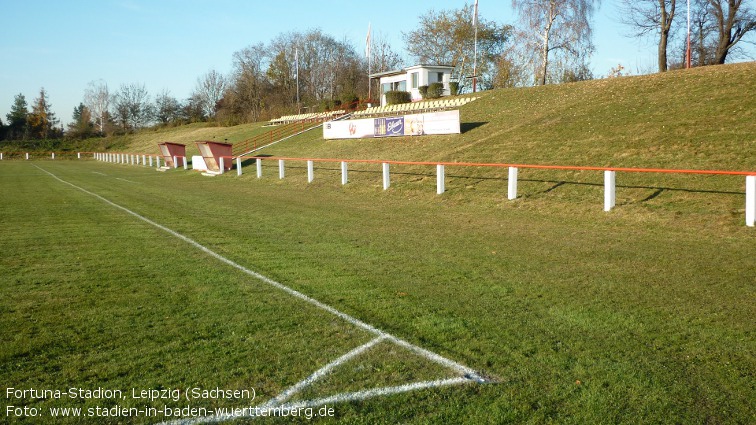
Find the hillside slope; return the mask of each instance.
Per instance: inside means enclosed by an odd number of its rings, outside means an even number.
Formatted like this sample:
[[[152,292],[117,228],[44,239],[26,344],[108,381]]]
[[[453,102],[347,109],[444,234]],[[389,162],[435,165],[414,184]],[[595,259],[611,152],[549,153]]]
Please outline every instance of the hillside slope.
[[[756,62],[675,71],[659,74],[538,87],[494,90],[480,93],[480,99],[461,108],[462,135],[330,141],[322,140],[322,131],[316,130],[261,151],[265,154],[304,157],[432,161],[468,161],[574,165],[752,170],[756,169],[756,155],[749,155],[756,147]],[[157,143],[164,141],[187,143],[189,154],[196,154],[195,140],[216,140],[237,143],[268,130],[260,123],[229,127],[188,126],[144,132],[129,137],[125,142],[132,151],[157,153]]]
[[[482,93],[481,98],[461,108],[463,135],[336,141],[324,141],[318,133],[291,142],[275,146],[265,153],[293,156],[362,158],[405,160],[511,162],[606,166],[689,168],[756,169],[756,155],[746,155],[756,147],[756,62],[743,64],[678,71],[661,74],[540,87],[496,90]]]

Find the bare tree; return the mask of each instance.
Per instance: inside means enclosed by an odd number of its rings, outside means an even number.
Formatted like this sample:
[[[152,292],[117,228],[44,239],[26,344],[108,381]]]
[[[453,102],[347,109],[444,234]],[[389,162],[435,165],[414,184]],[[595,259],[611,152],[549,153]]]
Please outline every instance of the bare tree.
[[[264,105],[263,98],[269,86],[265,73],[265,69],[269,60],[269,50],[262,42],[256,45],[252,45],[234,53],[233,58],[233,72],[232,81],[225,94],[224,100],[231,115],[241,122],[253,122],[259,119]]]
[[[371,71],[377,73],[399,69],[403,66],[403,59],[400,54],[393,50],[385,35],[379,32],[371,34],[371,47],[370,49]]]
[[[131,83],[122,85],[114,97],[114,101],[115,115],[124,130],[137,130],[148,124],[152,120],[154,112],[153,106],[150,102],[148,92],[144,84]]]
[[[218,103],[222,99],[226,86],[226,77],[214,70],[212,70],[198,78],[195,90],[192,96],[199,100],[202,106],[203,112],[208,118],[214,116]]]
[[[724,64],[730,51],[736,44],[742,40],[745,35],[752,31],[756,30],[756,12],[748,0],[708,0],[710,10],[716,24],[718,37],[716,50],[713,63],[718,64]]]
[[[89,110],[98,126],[101,134],[105,132],[105,125],[107,121],[106,116],[110,107],[111,97],[107,85],[103,80],[90,82],[84,93],[84,104]]]
[[[554,55],[563,57],[559,62],[565,62],[564,57],[585,58],[593,51],[594,47],[591,39],[592,33],[590,22],[595,6],[601,0],[512,0],[512,6],[519,14],[518,39],[522,40],[525,48],[530,52],[532,60],[536,67],[536,83],[542,85],[546,84],[551,70],[550,66]],[[556,71],[554,79],[560,79],[562,74]]]
[[[182,107],[178,100],[175,97],[171,96],[169,90],[164,90],[156,96],[154,108],[155,112],[155,119],[162,124],[166,124],[178,121],[180,118]]]
[[[475,48],[475,28],[473,24],[474,7],[470,3],[460,9],[432,11],[420,18],[420,24],[418,29],[403,34],[407,50],[414,59],[421,63],[431,63],[455,66],[455,72],[460,78],[460,91],[466,87],[464,77],[472,76]],[[481,77],[479,80],[490,87],[494,78],[496,63],[499,57],[504,51],[506,42],[511,32],[511,27],[478,18],[478,67],[475,72]]]
[[[659,72],[665,72],[668,68],[668,62],[667,53],[673,19],[675,18],[676,6],[676,0],[622,0],[622,5],[621,10],[622,16],[621,21],[632,28],[632,35],[635,37],[645,37],[651,34],[657,35],[659,39],[657,56]]]

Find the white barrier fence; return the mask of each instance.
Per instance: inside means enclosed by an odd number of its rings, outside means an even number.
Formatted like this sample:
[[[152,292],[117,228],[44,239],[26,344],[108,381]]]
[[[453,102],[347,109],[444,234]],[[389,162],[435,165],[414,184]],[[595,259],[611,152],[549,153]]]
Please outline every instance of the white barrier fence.
[[[616,207],[616,172],[666,173],[724,175],[746,176],[745,222],[748,227],[756,227],[756,172],[727,171],[655,169],[555,166],[516,164],[460,163],[441,163],[398,161],[357,160],[331,159],[274,158],[252,157],[255,162],[257,179],[263,177],[262,159],[277,160],[279,179],[284,179],[286,175],[285,164],[287,160],[306,162],[307,182],[312,183],[315,178],[315,162],[340,162],[341,184],[346,185],[348,181],[348,162],[381,164],[382,182],[383,191],[391,187],[390,165],[395,164],[436,166],[436,193],[440,195],[446,192],[446,165],[508,168],[507,200],[517,200],[519,168],[562,170],[582,170],[602,171],[604,176],[604,211],[608,212]],[[156,161],[157,167],[160,168],[160,155],[141,155],[114,153],[94,153],[94,158],[102,161],[146,166],[149,159],[149,166],[153,166],[153,156]],[[243,175],[242,157],[219,157],[220,174],[223,174],[225,160],[235,161],[238,177]],[[183,159],[183,168],[188,169],[186,157],[173,156],[173,167],[178,168],[178,160]],[[81,152],[76,156],[81,159]],[[52,154],[53,160],[56,154]]]

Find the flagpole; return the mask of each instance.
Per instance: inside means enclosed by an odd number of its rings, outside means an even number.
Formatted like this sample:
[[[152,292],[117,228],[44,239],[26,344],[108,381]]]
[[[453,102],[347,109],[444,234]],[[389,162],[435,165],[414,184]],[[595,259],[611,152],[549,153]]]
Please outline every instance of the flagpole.
[[[477,92],[476,91],[477,73],[477,46],[478,24],[478,0],[475,1],[473,23],[474,27],[474,54],[473,75],[473,93]]]
[[[301,114],[300,98],[299,79],[299,70],[298,51],[298,47],[295,47],[295,57],[296,79],[296,94],[298,110],[298,114]]]
[[[688,0],[687,3],[687,38],[686,61],[686,68],[691,68],[691,56],[690,33],[690,0]]]
[[[368,62],[368,100],[372,102],[371,85],[371,77],[370,79],[371,71],[371,23],[369,23],[368,31],[366,41],[366,55]]]

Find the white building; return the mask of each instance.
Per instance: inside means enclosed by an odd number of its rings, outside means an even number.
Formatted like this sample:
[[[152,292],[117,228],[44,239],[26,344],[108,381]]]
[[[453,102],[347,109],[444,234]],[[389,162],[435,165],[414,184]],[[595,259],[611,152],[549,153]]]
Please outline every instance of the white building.
[[[410,92],[412,101],[417,101],[422,99],[419,90],[419,86],[426,86],[436,82],[442,82],[444,86],[442,95],[447,97],[450,93],[449,84],[451,80],[451,73],[454,67],[445,65],[417,65],[403,69],[373,74],[370,75],[370,80],[379,79],[380,89],[380,96],[381,106],[386,106],[386,100],[385,93],[388,91],[406,91]]]

